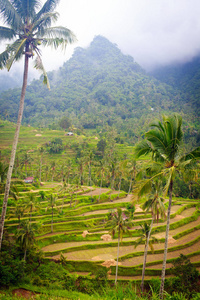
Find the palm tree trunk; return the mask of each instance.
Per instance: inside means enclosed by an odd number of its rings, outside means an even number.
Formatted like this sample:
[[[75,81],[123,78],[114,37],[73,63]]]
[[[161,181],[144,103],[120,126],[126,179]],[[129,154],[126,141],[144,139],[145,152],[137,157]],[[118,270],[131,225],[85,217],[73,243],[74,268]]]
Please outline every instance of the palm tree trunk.
[[[41,179],[42,165],[42,157],[41,155],[40,163],[39,176],[39,181],[41,185]]]
[[[131,175],[130,183],[128,193],[127,197],[129,195],[131,190],[132,184],[132,177]]]
[[[74,194],[72,193],[70,197],[70,208],[71,208],[73,197]]]
[[[151,232],[153,225],[153,216],[152,219],[150,227],[148,234],[148,235],[145,247],[144,256],[143,268],[142,273],[141,289],[142,294],[144,290],[144,278],[145,274],[146,264],[148,249],[149,242],[151,234]]]
[[[117,257],[116,270],[115,282],[115,286],[117,283],[118,269],[118,265],[119,255],[119,250],[120,238],[120,234],[118,237],[118,244]]]
[[[165,276],[166,264],[167,257],[168,245],[168,237],[169,233],[170,219],[171,208],[172,200],[173,182],[173,180],[170,181],[169,194],[169,202],[168,207],[167,220],[166,231],[165,244],[164,255],[162,271],[161,278],[161,282],[160,291],[159,295],[160,299],[163,299],[164,287]]]
[[[53,233],[53,206],[52,208],[52,214],[51,227],[51,233]]]
[[[101,180],[100,187],[99,196],[97,201],[99,204],[101,193],[102,185],[103,177],[101,175]]]
[[[2,211],[0,223],[0,251],[1,249],[2,240],[3,236],[4,224],[6,215],[7,205],[8,200],[12,174],[15,158],[17,147],[20,129],[22,118],[24,106],[25,93],[26,91],[28,75],[28,62],[29,57],[25,54],[24,72],[23,79],[23,83],[21,93],[20,103],[19,108],[18,117],[15,134],[12,148],[11,155],[8,172],[7,175],[7,179],[5,189],[4,199],[3,202]],[[28,50],[29,46],[27,44],[26,48],[26,52],[28,52]]]
[[[118,192],[118,198],[119,198],[121,187],[121,179],[122,179],[120,175],[119,189]]]
[[[27,248],[26,250],[25,248],[24,257],[24,261],[26,261]]]

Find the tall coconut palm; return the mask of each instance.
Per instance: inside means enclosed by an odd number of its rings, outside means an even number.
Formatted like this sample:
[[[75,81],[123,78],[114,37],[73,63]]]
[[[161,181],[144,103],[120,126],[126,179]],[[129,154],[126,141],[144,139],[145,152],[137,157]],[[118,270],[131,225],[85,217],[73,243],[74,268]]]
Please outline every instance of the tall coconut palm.
[[[151,233],[152,225],[153,224],[149,224],[145,222],[143,222],[145,223],[140,225],[141,229],[141,235],[139,239],[135,241],[135,248],[144,241],[145,243],[145,249],[144,254],[145,252],[144,258],[142,274],[142,277],[141,290],[143,294],[144,288],[144,279],[146,263],[146,259],[148,250],[148,246],[150,246],[152,252],[154,251],[153,244],[153,243],[157,242],[157,239],[154,237],[151,237]],[[150,236],[151,238],[150,240]]]
[[[100,180],[99,195],[97,201],[97,203],[99,203],[101,195],[102,186],[103,182],[103,178],[105,177],[106,168],[106,164],[105,159],[103,159],[99,161],[97,167],[96,173],[96,177],[99,179],[100,176]]]
[[[123,235],[124,233],[128,232],[128,228],[132,226],[132,224],[123,213],[121,209],[119,208],[118,207],[117,212],[112,213],[111,218],[112,219],[108,221],[107,226],[111,227],[110,232],[114,238],[116,232],[118,236],[117,260],[116,267],[115,286],[117,283],[118,267],[119,253],[119,249],[120,241],[122,241]]]
[[[49,88],[49,83],[47,75],[42,62],[39,46],[52,46],[56,49],[60,46],[65,48],[68,43],[72,43],[76,40],[75,36],[70,30],[65,27],[51,26],[53,22],[57,20],[59,14],[54,11],[60,0],[47,0],[42,7],[40,0],[0,0],[0,13],[6,26],[0,26],[0,41],[10,41],[11,43],[7,45],[5,51],[0,54],[0,69],[6,67],[9,71],[13,63],[23,57],[24,57],[24,70],[23,81],[20,100],[18,117],[11,155],[6,184],[0,224],[0,250],[3,235],[3,231],[9,192],[11,179],[14,163],[20,128],[23,112],[26,87],[27,87],[28,71],[29,59],[33,57],[36,53],[35,68],[42,72],[44,76],[44,82]]]
[[[29,154],[28,156],[28,153],[25,153],[22,158],[21,161],[21,163],[22,169],[24,165],[25,167],[25,172],[27,178],[27,166],[28,168],[28,165],[30,170],[31,163],[33,159],[32,158]]]
[[[24,216],[25,208],[24,204],[18,201],[18,202],[15,203],[15,206],[12,212],[13,212],[16,217],[18,218],[18,223],[19,221],[18,225],[18,228],[20,228],[21,218]]]
[[[135,154],[137,159],[142,155],[152,153],[153,167],[151,168],[152,178],[147,180],[144,184],[142,188],[144,190],[151,185],[152,180],[161,176],[165,176],[166,179],[165,194],[169,193],[169,197],[167,217],[166,233],[164,255],[162,273],[161,277],[160,298],[163,298],[166,265],[168,245],[168,240],[170,221],[170,216],[172,200],[173,185],[175,176],[177,171],[182,171],[188,168],[189,165],[193,163],[196,159],[200,157],[200,146],[196,149],[185,155],[181,156],[181,142],[183,137],[182,124],[182,118],[177,115],[170,116],[163,116],[162,122],[158,121],[151,124],[152,128],[145,135],[145,139],[135,147]]]
[[[53,221],[54,213],[54,209],[56,206],[56,202],[57,198],[53,193],[52,195],[51,193],[50,198],[48,198],[48,207],[52,208],[51,209],[51,217],[52,215],[51,222],[51,233],[53,233]]]
[[[128,171],[127,169],[128,173],[128,174],[130,177],[130,182],[129,186],[128,195],[129,195],[132,189],[132,185],[134,178],[135,180],[136,174],[136,160],[132,160],[128,165]]]
[[[40,206],[39,205],[38,199],[35,197],[34,193],[29,193],[27,198],[25,199],[25,203],[24,203],[26,208],[29,212],[29,220],[31,223],[32,215],[33,211],[38,210]]]
[[[150,211],[151,211],[152,219],[151,224],[150,224],[148,229],[148,233],[145,245],[144,258],[142,274],[141,289],[141,290],[143,294],[144,286],[144,280],[146,264],[148,249],[150,238],[154,220],[158,222],[160,215],[163,219],[165,217],[165,213],[164,198],[161,197],[162,192],[162,182],[160,181],[153,181],[152,184],[151,190],[146,201],[145,202],[142,207],[143,209],[146,213]]]
[[[120,161],[118,165],[118,172],[117,172],[119,177],[119,181],[118,188],[119,186],[118,193],[118,199],[120,194],[121,188],[121,184],[122,180],[125,176],[126,169],[128,161],[126,160],[122,160],[124,161]]]
[[[45,152],[45,148],[41,146],[38,150],[40,155],[40,159],[39,172],[39,181],[41,185],[41,178],[42,170],[43,156]]]

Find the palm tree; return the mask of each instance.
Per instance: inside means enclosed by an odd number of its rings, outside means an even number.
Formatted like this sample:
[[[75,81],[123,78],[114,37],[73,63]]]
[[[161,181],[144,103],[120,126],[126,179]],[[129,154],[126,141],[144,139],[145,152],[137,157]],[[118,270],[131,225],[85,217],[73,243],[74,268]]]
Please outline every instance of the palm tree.
[[[97,203],[99,203],[101,195],[101,191],[103,182],[103,178],[105,177],[106,167],[106,163],[104,159],[103,159],[99,161],[98,164],[97,168],[96,173],[97,178],[99,178],[100,175],[100,186],[98,200],[97,198]]]
[[[123,177],[124,179],[125,174],[128,161],[126,160],[124,160],[120,162],[119,161],[118,168],[119,181],[118,198],[119,198],[121,187],[121,182]]]
[[[118,245],[117,256],[116,271],[115,282],[115,286],[117,283],[118,267],[119,253],[119,249],[120,241],[122,241],[123,235],[124,233],[128,232],[128,228],[132,226],[132,224],[123,213],[121,209],[119,208],[118,207],[117,212],[111,214],[111,221],[110,219],[107,223],[107,226],[111,227],[110,232],[114,238],[116,232],[118,236]]]
[[[4,180],[5,180],[8,169],[8,168],[7,164],[5,167],[4,163],[0,162],[0,183],[4,182]]]
[[[159,195],[163,192],[162,189],[162,182],[157,180],[158,181],[152,182],[151,192],[148,196],[148,198],[145,202],[142,207],[144,211],[149,212],[150,209],[152,216],[152,220],[150,225],[148,229],[148,234],[147,239],[145,245],[144,258],[142,274],[141,290],[143,294],[144,286],[144,280],[146,264],[148,249],[148,247],[150,239],[152,229],[154,220],[158,222],[160,215],[163,219],[165,216],[165,212],[164,199]]]
[[[48,198],[48,205],[51,209],[51,213],[52,217],[51,222],[51,231],[53,234],[53,221],[54,213],[54,209],[56,206],[56,202],[57,198],[53,193],[52,195],[51,193],[50,198]]]
[[[53,181],[55,172],[56,162],[54,161],[52,161],[51,164],[52,175],[52,179],[51,179],[53,183]]]
[[[41,185],[41,178],[42,168],[42,164],[43,156],[45,152],[45,148],[41,146],[38,150],[40,155],[40,160],[39,175],[39,181]]]
[[[16,202],[13,212],[16,217],[18,218],[18,223],[19,221],[18,226],[19,229],[20,227],[21,219],[24,215],[25,210],[25,206],[22,204],[24,203],[22,203],[18,201],[19,202]]]
[[[150,126],[154,127],[148,131],[145,135],[145,139],[141,142],[135,147],[135,154],[137,159],[142,155],[152,153],[152,157],[153,165],[149,170],[151,171],[152,175],[151,179],[147,179],[141,189],[145,189],[150,186],[153,179],[163,176],[166,178],[165,195],[169,192],[169,197],[167,218],[166,233],[164,255],[162,273],[161,279],[160,296],[161,300],[163,297],[166,265],[168,245],[168,239],[170,220],[170,216],[172,200],[173,185],[175,176],[177,171],[182,171],[188,168],[196,159],[200,157],[200,147],[185,155],[181,156],[181,151],[180,147],[183,136],[182,127],[182,118],[177,115],[170,116],[163,116],[163,120],[155,122]]]
[[[26,176],[27,178],[27,167],[29,164],[29,168],[33,159],[32,159],[26,152],[22,158],[21,165],[23,169],[23,166],[25,166],[25,170]]]
[[[64,27],[51,27],[52,23],[58,19],[58,13],[53,12],[60,0],[47,0],[42,7],[40,5],[41,1],[37,0],[0,0],[0,13],[5,23],[9,27],[0,26],[0,41],[7,40],[12,42],[8,45],[7,44],[5,51],[0,54],[0,69],[6,67],[9,71],[15,61],[17,61],[24,56],[24,70],[23,81],[20,100],[18,117],[11,155],[4,198],[0,224],[0,250],[1,246],[5,219],[9,192],[11,179],[14,163],[20,128],[23,112],[26,87],[27,87],[28,71],[29,60],[36,53],[35,68],[42,72],[44,76],[44,82],[49,87],[48,77],[42,63],[41,54],[39,47],[40,45],[45,46],[52,46],[56,49],[60,46],[66,47],[67,44],[75,41],[76,39],[75,35],[68,29]]]
[[[24,252],[24,261],[26,261],[27,250],[32,248],[31,247],[34,245],[35,241],[35,234],[37,229],[37,225],[35,224],[30,223],[27,219],[26,221],[22,222],[21,225],[16,234],[17,241]]]
[[[117,159],[115,156],[110,162],[109,167],[110,171],[111,183],[111,190],[115,189],[114,188],[115,182],[115,180],[117,169]]]
[[[25,203],[26,209],[28,209],[30,216],[29,215],[29,220],[31,223],[32,215],[33,211],[39,209],[39,206],[38,199],[36,199],[35,195],[33,193],[29,193],[27,198],[25,199]]]
[[[91,186],[91,169],[93,158],[93,154],[92,150],[89,150],[87,154],[86,161],[87,166],[88,164],[88,186]]]
[[[129,195],[132,189],[132,185],[134,178],[135,180],[136,174],[136,160],[132,160],[128,165],[128,173],[130,176],[130,182],[129,186],[128,195]]]
[[[154,237],[153,236],[150,241],[150,238],[151,234],[152,224],[147,224],[149,223],[144,222],[144,224],[140,224],[141,230],[141,236],[139,239],[135,241],[135,248],[144,241],[145,241],[144,259],[143,265],[142,276],[141,290],[143,294],[144,288],[144,278],[146,265],[146,261],[148,249],[148,244],[150,247],[152,252],[154,251],[153,244],[155,242],[157,242],[157,239]]]

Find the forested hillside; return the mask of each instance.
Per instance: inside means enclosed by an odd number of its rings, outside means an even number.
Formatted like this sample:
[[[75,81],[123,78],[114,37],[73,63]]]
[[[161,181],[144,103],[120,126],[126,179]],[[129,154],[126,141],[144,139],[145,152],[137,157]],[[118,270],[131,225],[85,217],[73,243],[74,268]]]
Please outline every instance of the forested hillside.
[[[165,67],[160,68],[156,70],[151,74],[159,80],[171,86],[175,89],[177,89],[186,105],[185,107],[191,111],[192,110],[194,114],[194,123],[198,124],[200,115],[200,80],[200,57],[195,57],[192,61],[182,64],[172,65]]]
[[[28,86],[26,96],[23,120],[24,124],[38,125],[43,126],[55,126],[63,116],[69,117],[73,126],[80,128],[102,130],[102,126],[110,126],[115,127],[117,131],[121,136],[130,140],[135,141],[147,130],[150,120],[154,119],[163,113],[178,112],[183,114],[187,113],[187,125],[193,135],[194,129],[198,131],[198,122],[196,122],[196,128],[192,125],[194,117],[194,111],[192,105],[188,106],[188,99],[184,97],[180,90],[171,85],[162,82],[147,74],[134,60],[131,56],[124,55],[117,46],[101,36],[96,36],[88,49],[76,48],[73,57],[69,60],[57,71],[53,71],[48,74],[51,85],[50,91],[42,84],[42,80],[35,80]],[[14,89],[2,93],[0,97],[0,106],[1,116],[12,121],[16,121],[20,93],[20,89]]]

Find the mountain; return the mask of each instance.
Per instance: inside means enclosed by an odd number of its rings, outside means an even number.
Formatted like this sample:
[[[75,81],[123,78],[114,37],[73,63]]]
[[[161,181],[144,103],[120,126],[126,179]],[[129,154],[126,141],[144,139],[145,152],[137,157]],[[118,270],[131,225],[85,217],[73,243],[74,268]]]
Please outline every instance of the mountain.
[[[0,72],[0,92],[5,91],[11,88],[14,89],[12,88],[20,87],[22,83],[22,78],[19,78],[19,75],[18,77],[16,73],[15,76],[9,76],[9,73],[8,75],[4,73],[2,75]]]
[[[96,36],[88,48],[76,48],[72,58],[67,61],[59,70],[48,73],[49,79],[52,87],[50,91],[42,84],[42,80],[34,80],[27,88],[24,111],[23,122],[32,125],[48,126],[49,124],[56,123],[64,116],[70,117],[72,124],[76,127],[101,130],[102,126],[113,126],[123,137],[135,139],[146,131],[151,120],[159,117],[161,113],[167,113],[178,112],[184,115],[187,114],[187,121],[189,122],[193,119],[194,113],[193,109],[182,95],[180,89],[155,78],[151,75],[147,74],[134,60],[131,56],[124,55],[117,46],[101,36]],[[16,121],[20,94],[20,89],[14,89],[1,93],[0,98],[0,107],[1,115],[5,117],[6,112],[9,120]]]
[[[160,81],[165,83],[169,85],[179,93],[185,104],[185,107],[189,109],[189,110],[193,110],[194,122],[199,123],[200,111],[200,56],[193,58],[192,61],[180,64],[171,65],[156,69],[150,74]],[[195,119],[196,116],[196,121]]]

